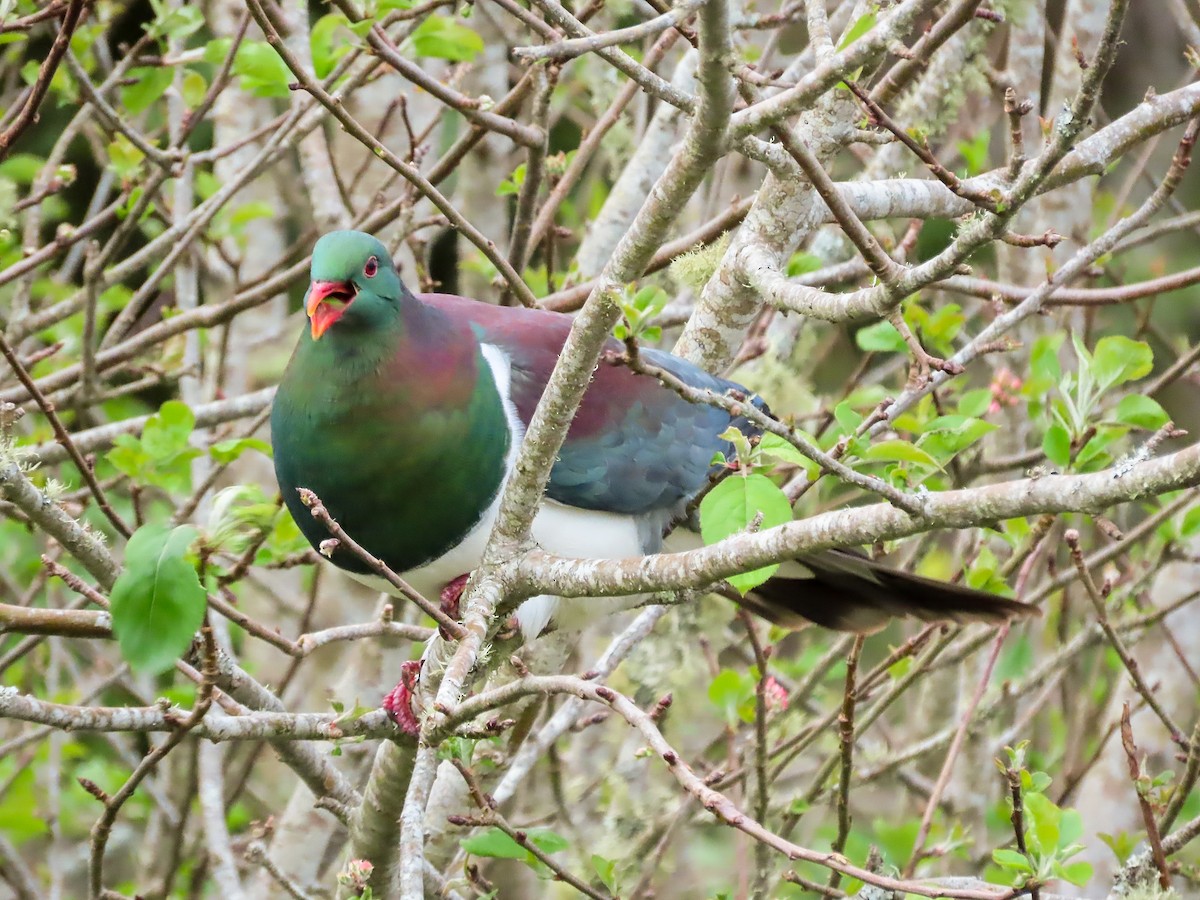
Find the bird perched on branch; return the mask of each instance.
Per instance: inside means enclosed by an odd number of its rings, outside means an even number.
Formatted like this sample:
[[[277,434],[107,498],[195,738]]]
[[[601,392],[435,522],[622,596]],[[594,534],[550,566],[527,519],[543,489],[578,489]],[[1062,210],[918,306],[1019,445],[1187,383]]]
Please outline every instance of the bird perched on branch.
[[[317,548],[331,535],[302,505],[299,488],[312,490],[349,536],[429,598],[478,566],[519,446],[572,324],[569,316],[546,311],[500,307],[444,294],[413,295],[402,283],[385,246],[368,234],[340,230],[321,237],[314,249],[305,307],[310,323],[296,348],[275,397],[271,423],[276,473],[285,502],[307,539]],[[663,534],[709,481],[715,452],[732,453],[722,434],[732,424],[747,434],[758,433],[748,422],[712,405],[689,402],[655,378],[615,365],[600,365],[572,423],[533,525],[533,537],[546,551],[565,557],[602,558],[640,556],[663,548]],[[809,622],[840,630],[872,631],[898,615],[928,620],[1001,622],[1030,609],[1009,599],[892,570],[853,552],[832,550],[799,556],[741,602],[758,614],[787,627]],[[721,393],[744,389],[666,352],[643,348],[641,357],[688,385]],[[525,601],[516,614],[526,640],[536,637],[555,614],[557,598],[541,597]],[[361,557],[340,546],[330,554],[333,562],[361,580],[386,589]],[[695,548],[702,543],[687,521],[667,538],[668,549]]]

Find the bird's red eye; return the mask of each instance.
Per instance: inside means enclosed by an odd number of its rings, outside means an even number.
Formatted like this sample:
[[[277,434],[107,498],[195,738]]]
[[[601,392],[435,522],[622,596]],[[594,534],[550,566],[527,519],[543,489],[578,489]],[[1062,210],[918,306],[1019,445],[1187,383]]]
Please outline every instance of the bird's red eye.
[[[363,271],[365,276],[372,279],[378,272],[378,261],[375,256],[371,256],[365,263]]]

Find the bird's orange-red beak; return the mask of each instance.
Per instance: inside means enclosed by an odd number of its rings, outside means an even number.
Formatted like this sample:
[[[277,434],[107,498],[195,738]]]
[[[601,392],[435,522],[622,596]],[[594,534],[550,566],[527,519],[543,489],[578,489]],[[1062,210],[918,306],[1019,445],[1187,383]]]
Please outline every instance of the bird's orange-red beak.
[[[310,320],[312,338],[317,341],[343,314],[356,295],[354,286],[348,282],[328,281],[313,281],[310,286],[306,304],[306,312]]]

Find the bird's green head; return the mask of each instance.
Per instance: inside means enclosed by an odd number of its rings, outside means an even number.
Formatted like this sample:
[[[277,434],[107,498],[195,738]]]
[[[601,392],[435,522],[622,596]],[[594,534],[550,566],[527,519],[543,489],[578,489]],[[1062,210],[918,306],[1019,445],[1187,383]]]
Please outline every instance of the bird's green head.
[[[395,319],[404,289],[391,257],[384,245],[372,236],[361,232],[345,230],[327,233],[318,240],[313,251],[311,263],[311,283],[305,297],[305,310],[310,319],[312,340],[318,340],[330,328],[336,325],[341,329],[354,330],[370,328]]]

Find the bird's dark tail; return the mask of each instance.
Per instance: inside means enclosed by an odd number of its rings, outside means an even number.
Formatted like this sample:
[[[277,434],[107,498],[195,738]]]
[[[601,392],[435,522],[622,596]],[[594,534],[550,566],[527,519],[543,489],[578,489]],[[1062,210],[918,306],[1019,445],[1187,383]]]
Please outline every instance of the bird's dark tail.
[[[810,623],[841,631],[869,633],[884,627],[891,619],[910,616],[929,622],[949,621],[962,624],[976,622],[998,624],[1011,619],[1037,614],[1037,608],[1000,596],[891,569],[860,554],[845,550],[832,550],[796,558],[795,563],[785,563],[776,575],[737,602],[751,611],[783,627],[794,628]]]

